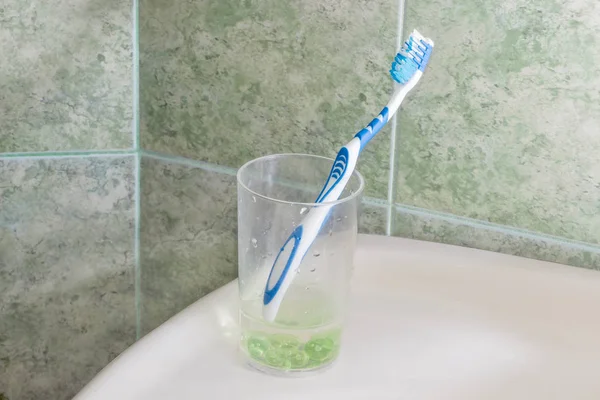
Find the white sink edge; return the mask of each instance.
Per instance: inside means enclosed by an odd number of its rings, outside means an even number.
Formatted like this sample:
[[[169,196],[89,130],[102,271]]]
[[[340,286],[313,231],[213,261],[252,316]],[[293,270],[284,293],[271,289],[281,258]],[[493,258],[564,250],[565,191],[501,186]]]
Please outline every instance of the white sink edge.
[[[596,383],[594,371],[600,371],[600,272],[484,251],[415,240],[361,235],[355,261],[356,269],[353,279],[353,305],[339,363],[330,371],[308,380],[276,379],[251,371],[240,365],[236,355],[237,331],[236,280],[194,303],[138,342],[105,368],[76,398],[86,400],[105,398],[150,399],[175,395],[179,399],[195,398],[200,392],[210,398],[276,398],[284,392],[289,399],[305,397],[321,398],[362,398],[368,393],[371,398],[458,399],[557,398],[600,399],[600,382]],[[358,354],[351,344],[373,340],[371,354]],[[365,332],[370,320],[385,326],[382,332]],[[363,397],[354,397],[343,388],[348,385]],[[383,351],[378,346],[387,339],[391,349]],[[389,354],[396,354],[399,361],[388,360]],[[385,318],[375,319],[376,312],[382,312]],[[237,385],[227,385],[233,378]]]

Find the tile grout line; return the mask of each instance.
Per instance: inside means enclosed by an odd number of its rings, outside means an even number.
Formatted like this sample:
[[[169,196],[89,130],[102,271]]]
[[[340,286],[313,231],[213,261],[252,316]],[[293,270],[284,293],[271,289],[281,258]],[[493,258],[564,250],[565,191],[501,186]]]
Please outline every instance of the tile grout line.
[[[388,207],[388,203],[386,200],[372,197],[368,196],[363,196],[362,201],[362,203],[368,205],[372,207],[385,208],[387,211]]]
[[[26,159],[101,157],[134,156],[135,160],[136,199],[135,203],[135,225],[136,243],[139,243],[139,231],[141,210],[137,208],[141,205],[140,187],[141,177],[141,160],[143,156],[167,162],[175,163],[203,169],[211,172],[225,174],[231,176],[236,176],[236,169],[200,161],[143,150],[136,151],[132,150],[118,150],[116,151],[79,152],[66,152],[58,153],[54,152],[40,153],[12,153],[12,157],[0,157],[0,159],[15,159],[22,158]],[[404,213],[446,221],[451,223],[465,225],[478,229],[494,231],[510,236],[519,236],[535,240],[547,241],[562,246],[568,246],[590,252],[600,252],[600,247],[593,244],[507,226],[441,212],[397,203],[393,203],[391,208]],[[381,199],[365,196],[362,201],[371,207],[385,208],[389,211],[389,200]],[[134,249],[137,266],[139,264],[139,245]],[[136,268],[136,289],[139,284],[139,269]],[[136,302],[140,301],[136,297]]]
[[[545,240],[554,242],[561,245],[572,245],[590,251],[600,251],[600,246],[595,248],[595,245],[545,234],[483,221],[427,209],[397,203],[393,203],[392,208],[396,210],[415,215],[424,216],[431,218],[444,220],[450,222],[471,226],[477,229],[485,229],[500,232],[510,236],[518,236],[527,237],[536,240]],[[143,156],[167,162],[172,162],[202,169],[211,172],[225,174],[231,176],[236,176],[237,169],[185,158],[142,150],[141,152]],[[363,196],[363,203],[372,207],[383,208],[389,211],[389,202],[386,200],[367,196]]]
[[[134,211],[135,209],[134,222],[134,301],[136,324],[136,340],[141,337],[142,296],[141,289],[142,266],[141,265],[141,253],[140,249],[141,245],[141,182],[142,175],[141,166],[141,154],[135,154],[135,169],[134,174],[135,178]]]
[[[115,156],[113,157],[128,155],[136,155],[136,149],[112,149],[110,150],[94,150],[90,151],[86,150],[64,151],[34,152],[0,153],[0,159],[34,159],[41,158],[39,159],[54,158],[70,158],[93,157],[108,157]]]
[[[190,159],[188,158],[166,154],[145,150],[139,150],[142,156],[162,161],[175,163],[191,167],[204,169],[206,171],[224,174],[232,176],[237,176],[237,169],[231,167],[223,166],[202,161]]]
[[[133,89],[132,100],[133,117],[132,122],[132,141],[135,152],[135,190],[134,241],[134,286],[135,330],[136,340],[140,339],[141,335],[142,321],[142,303],[141,280],[142,276],[141,253],[141,183],[142,176],[141,165],[140,114],[139,99],[140,95],[139,74],[139,4],[138,0],[132,0],[132,48],[133,52],[132,61],[133,65],[132,70]]]
[[[501,233],[507,236],[518,236],[534,240],[551,242],[561,246],[570,246],[581,250],[593,252],[600,252],[600,245],[560,237],[528,230],[470,218],[408,205],[396,203],[395,208],[397,211],[412,215],[445,221],[458,225],[465,225],[480,230],[486,230]]]
[[[133,65],[132,70],[132,87],[133,85],[132,102],[133,115],[132,124],[132,138],[133,148],[137,153],[140,149],[140,113],[139,115],[140,107],[140,69],[139,40],[139,5],[138,0],[132,0],[132,61]]]
[[[137,151],[131,150],[85,152],[39,153],[12,153],[20,156],[4,157],[10,159],[20,158],[31,159],[85,157],[113,157],[127,155],[135,156],[136,164],[135,178],[136,182],[136,212],[135,225],[136,223],[136,235],[139,235],[139,215],[141,211],[137,209],[141,199],[139,183],[141,182],[141,158],[146,157],[202,169],[210,172],[219,173],[231,176],[235,176],[237,172],[236,168],[227,167],[177,156],[142,150]],[[442,212],[393,202],[392,209],[414,215],[447,221],[452,223],[470,226],[476,229],[481,229],[499,232],[511,236],[519,236],[537,240],[544,240],[563,246],[568,245],[585,251],[600,252],[600,247],[592,244],[512,227]],[[385,208],[389,211],[389,199],[386,200],[365,196],[362,201],[371,207]],[[133,250],[138,257],[139,247]],[[134,240],[139,241],[139,236]]]
[[[210,172],[219,173],[235,177],[237,174],[237,169],[195,160],[182,157],[159,153],[145,150],[141,150],[142,156],[162,161],[175,163],[205,170]],[[363,196],[363,203],[373,207],[387,208],[388,204],[386,200],[368,196]]]
[[[394,191],[395,187],[395,173],[396,137],[398,129],[397,126],[397,116],[401,110],[399,109],[391,120],[392,124],[390,136],[390,150],[388,180],[387,208],[386,223],[386,236],[392,236],[394,201],[395,195]],[[403,41],[402,37],[403,31],[405,0],[398,0],[397,24],[396,41],[396,47],[394,55],[400,50]],[[394,82],[394,90],[398,84]]]
[[[237,174],[237,169],[233,168],[191,159],[145,150],[141,150],[142,156],[162,161],[175,163],[188,166],[202,169],[210,172],[219,173],[235,177]],[[368,205],[375,207],[387,208],[387,203],[385,200],[368,196],[363,196],[363,202]]]

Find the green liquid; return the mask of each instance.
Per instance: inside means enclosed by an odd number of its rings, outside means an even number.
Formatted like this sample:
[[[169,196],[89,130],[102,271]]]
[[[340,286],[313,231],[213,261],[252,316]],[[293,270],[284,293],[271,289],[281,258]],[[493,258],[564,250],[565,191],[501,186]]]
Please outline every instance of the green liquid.
[[[240,303],[241,349],[248,357],[251,363],[258,368],[264,366],[282,372],[307,372],[319,369],[333,362],[339,353],[342,322],[341,311],[334,301],[335,296],[318,288],[303,285],[298,280],[296,285],[291,285],[280,307],[275,322],[266,322],[262,316],[262,290],[251,291],[247,290]]]
[[[340,345],[340,329],[332,329],[328,331],[323,331],[304,342],[299,337],[289,334],[271,334],[263,332],[249,332],[244,335],[243,342],[248,355],[254,360],[262,364],[278,369],[293,371],[315,369],[330,363],[337,357]]]

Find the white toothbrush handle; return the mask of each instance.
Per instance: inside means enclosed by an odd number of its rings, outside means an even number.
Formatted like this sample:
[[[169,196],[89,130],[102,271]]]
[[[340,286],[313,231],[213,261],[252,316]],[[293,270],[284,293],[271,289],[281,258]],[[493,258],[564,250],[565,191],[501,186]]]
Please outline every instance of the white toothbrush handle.
[[[390,119],[396,113],[407,94],[414,88],[424,73],[421,71],[416,71],[412,78],[404,85],[397,89],[390,100],[387,106],[390,111]]]
[[[418,82],[422,75],[422,71],[416,71],[412,78],[404,85],[397,87],[392,95],[390,100],[377,117],[370,122],[367,126],[357,133],[355,137],[359,138],[361,142],[360,152],[366,145],[385,125],[396,113],[405,97],[414,87]],[[332,201],[337,199],[331,199],[327,197],[322,201]]]
[[[305,218],[302,224],[295,228],[295,229],[281,249],[272,267],[265,289],[263,301],[263,316],[265,320],[270,322],[274,321],[284,296],[297,273],[299,267],[308,250],[317,236],[323,223],[326,219],[331,207],[329,206],[313,208]]]
[[[324,205],[313,207],[306,216],[302,222],[292,233],[285,242],[276,258],[269,275],[266,286],[263,299],[263,316],[265,320],[272,322],[275,318],[287,290],[292,282],[303,259],[326,221],[332,206]],[[330,173],[330,177],[321,192],[316,202],[320,203],[323,199],[338,199],[355,169],[361,144],[360,139],[356,137],[340,150]],[[331,179],[332,175],[337,179]]]
[[[266,321],[273,322],[286,292],[291,284],[304,257],[327,219],[331,206],[324,205],[313,207],[308,213],[301,224],[290,235],[280,250],[271,269],[264,292],[263,303],[263,316]],[[339,198],[354,171],[360,153],[366,145],[383,127],[393,116],[408,93],[416,84],[422,75],[419,70],[405,85],[396,89],[389,103],[369,125],[357,133],[353,139],[339,151],[334,162],[327,181],[315,202],[319,203],[335,201]]]

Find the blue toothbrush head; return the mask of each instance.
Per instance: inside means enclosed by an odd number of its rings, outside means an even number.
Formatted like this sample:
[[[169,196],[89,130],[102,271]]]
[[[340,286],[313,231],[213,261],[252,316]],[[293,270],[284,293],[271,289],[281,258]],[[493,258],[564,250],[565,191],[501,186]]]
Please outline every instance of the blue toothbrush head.
[[[395,81],[401,84],[406,84],[414,75],[418,71],[424,71],[432,52],[434,44],[432,40],[424,37],[418,31],[414,30],[402,47],[400,52],[396,56],[391,66],[390,74]]]

